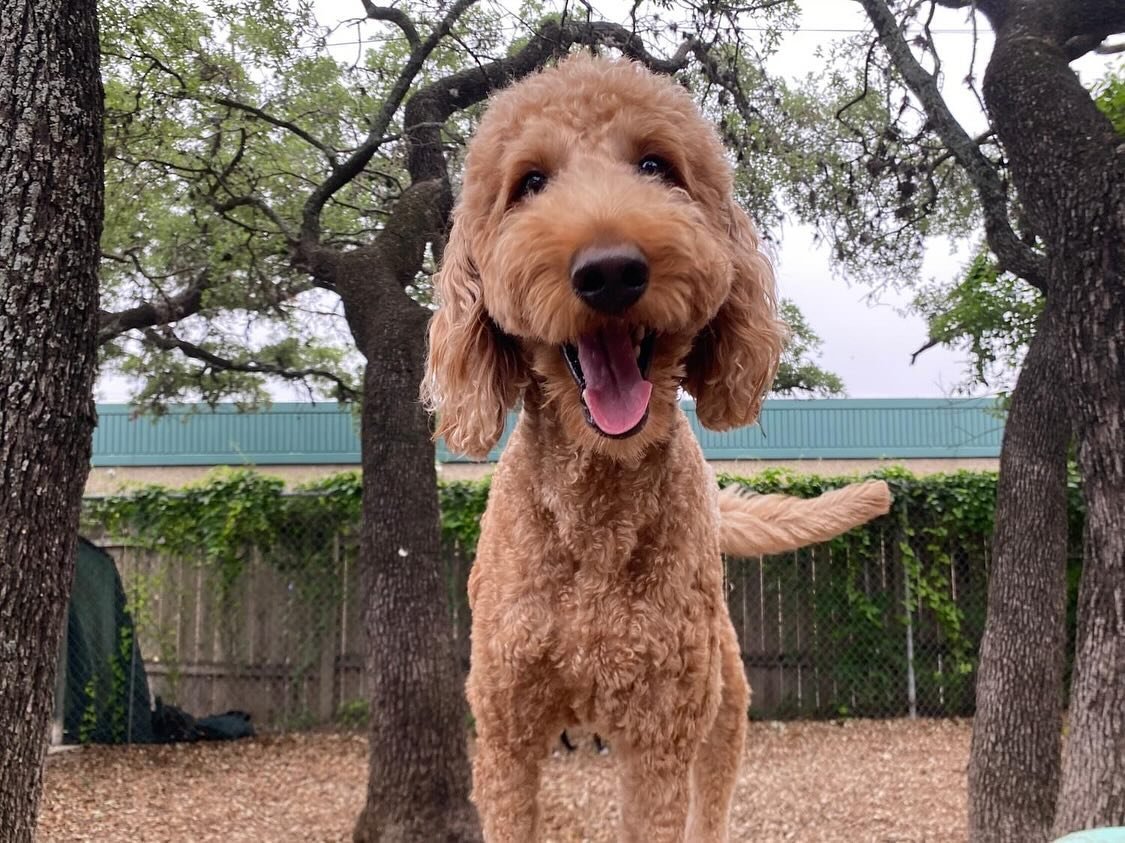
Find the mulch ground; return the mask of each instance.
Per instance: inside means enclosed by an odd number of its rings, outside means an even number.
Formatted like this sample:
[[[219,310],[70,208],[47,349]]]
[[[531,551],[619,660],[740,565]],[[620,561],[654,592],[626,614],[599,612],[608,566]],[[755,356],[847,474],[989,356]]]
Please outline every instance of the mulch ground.
[[[286,841],[346,841],[363,800],[366,775],[366,738],[353,734],[306,733],[260,738],[233,743],[137,747],[90,747],[50,756],[38,839],[45,841],[97,841],[101,843],[282,843]],[[966,839],[965,771],[969,744],[969,724],[964,721],[897,721],[828,723],[752,723],[732,821],[732,842],[802,841],[864,843],[922,841],[947,843]],[[616,790],[612,755],[598,756],[586,739],[576,752],[553,754],[544,773],[545,843],[603,843],[615,840]]]

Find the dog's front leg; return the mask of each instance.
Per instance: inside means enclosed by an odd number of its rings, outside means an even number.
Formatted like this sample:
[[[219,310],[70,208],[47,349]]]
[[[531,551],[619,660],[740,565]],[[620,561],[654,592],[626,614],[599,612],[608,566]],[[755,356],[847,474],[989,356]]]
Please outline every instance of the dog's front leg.
[[[486,843],[532,843],[539,840],[539,818],[538,795],[542,757],[538,747],[515,747],[500,740],[493,740],[483,734],[478,738],[473,777],[473,799],[478,809]]]
[[[483,827],[485,843],[539,843],[539,812],[538,797],[541,767],[551,735],[557,734],[561,722],[551,714],[546,687],[542,684],[498,681],[498,673],[492,673],[488,682],[474,683],[484,670],[470,675],[469,695],[477,727],[476,753],[473,766],[473,800],[477,807]]]
[[[622,823],[620,839],[624,843],[683,843],[689,807],[690,754],[678,747],[643,748],[623,747],[621,754]]]
[[[556,711],[558,694],[535,669],[514,670],[491,661],[478,645],[468,684],[469,700],[476,721],[477,739],[473,768],[473,799],[480,815],[486,843],[536,843],[539,839],[539,814],[538,797],[541,767],[550,743],[563,724]]]

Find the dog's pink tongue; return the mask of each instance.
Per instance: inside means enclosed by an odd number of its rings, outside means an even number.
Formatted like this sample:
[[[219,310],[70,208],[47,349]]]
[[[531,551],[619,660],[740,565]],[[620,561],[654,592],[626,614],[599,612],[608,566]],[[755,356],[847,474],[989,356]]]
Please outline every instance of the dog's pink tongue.
[[[653,385],[642,378],[634,352],[632,340],[628,329],[608,328],[579,338],[577,345],[579,359],[586,385],[583,396],[594,422],[604,434],[618,435],[635,428],[646,414]]]

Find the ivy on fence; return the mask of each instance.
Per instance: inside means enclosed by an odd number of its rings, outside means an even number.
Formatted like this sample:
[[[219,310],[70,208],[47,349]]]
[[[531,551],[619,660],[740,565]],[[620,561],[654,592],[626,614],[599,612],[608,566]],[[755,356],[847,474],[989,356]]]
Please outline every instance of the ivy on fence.
[[[995,472],[961,472],[917,476],[897,467],[869,474],[887,481],[895,497],[892,513],[828,543],[793,554],[759,560],[727,560],[731,589],[754,587],[757,601],[772,599],[807,618],[804,631],[777,633],[776,657],[763,658],[758,670],[796,670],[799,699],[792,702],[792,713],[899,714],[917,708],[920,712],[970,714],[976,657],[982,629],[997,480]],[[254,557],[282,572],[300,594],[335,605],[341,601],[339,568],[342,551],[354,560],[361,509],[361,478],[354,472],[332,475],[287,492],[282,481],[250,470],[219,470],[197,484],[178,489],[149,486],[128,493],[86,501],[84,524],[98,533],[124,537],[163,556],[197,559],[208,568],[220,595],[229,594]],[[488,497],[489,481],[439,483],[443,545],[455,629],[463,639],[468,615],[464,584],[479,537],[479,525]],[[769,470],[750,478],[719,476],[720,485],[739,483],[755,491],[811,497],[856,480]],[[1073,547],[1080,547],[1081,503],[1076,483],[1071,482]],[[1074,559],[1070,579],[1076,583],[1080,560]],[[758,585],[747,579],[752,566]]]

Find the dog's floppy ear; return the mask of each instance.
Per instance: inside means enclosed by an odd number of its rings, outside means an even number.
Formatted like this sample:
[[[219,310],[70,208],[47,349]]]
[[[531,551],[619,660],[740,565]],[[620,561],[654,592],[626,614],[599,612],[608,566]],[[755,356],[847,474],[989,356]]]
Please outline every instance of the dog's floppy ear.
[[[435,436],[443,436],[450,450],[479,458],[485,456],[496,443],[503,430],[507,412],[517,401],[522,381],[519,354],[513,340],[502,333],[489,317],[482,302],[480,278],[469,250],[470,234],[457,213],[434,284],[439,308],[430,323],[426,371],[421,391],[423,402],[437,417]]]
[[[697,336],[686,362],[685,388],[695,397],[697,416],[705,427],[720,431],[752,423],[759,414],[761,403],[774,378],[786,335],[785,324],[778,320],[774,274],[768,257],[761,249],[760,237],[745,212],[732,201],[728,205],[728,229],[734,277],[729,295],[714,318]]]

